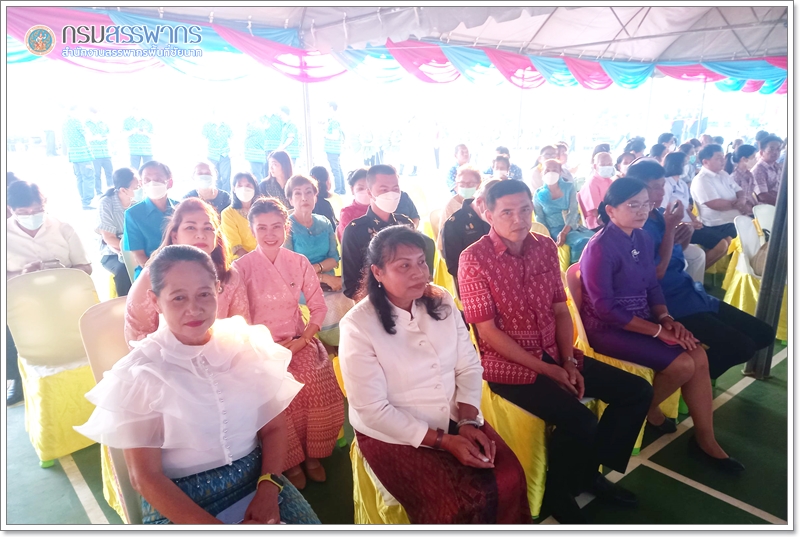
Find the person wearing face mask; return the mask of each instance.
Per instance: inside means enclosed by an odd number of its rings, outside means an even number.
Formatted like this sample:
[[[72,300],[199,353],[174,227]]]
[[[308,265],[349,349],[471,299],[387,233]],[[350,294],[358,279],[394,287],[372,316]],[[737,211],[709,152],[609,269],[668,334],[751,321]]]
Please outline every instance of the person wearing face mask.
[[[498,146],[496,149],[496,157],[503,157],[509,161],[509,165],[507,169],[507,177],[513,180],[522,180],[523,177],[521,168],[515,164],[510,162],[510,154],[509,149],[505,146]],[[495,162],[493,162],[492,168],[490,168],[484,173],[487,175],[493,175],[494,166]]]
[[[229,193],[224,190],[217,189],[216,168],[209,163],[201,161],[195,165],[192,177],[192,181],[196,188],[185,194],[184,199],[192,197],[199,198],[213,206],[219,216],[222,211],[230,205],[231,201]]]
[[[131,251],[138,265],[135,270],[134,279],[136,279],[152,254],[161,244],[163,237],[163,230],[174,209],[178,202],[168,197],[168,191],[172,186],[172,175],[168,166],[157,161],[149,161],[142,166],[139,173],[145,198],[142,202],[133,205],[125,211],[122,250]]]
[[[539,158],[538,156],[537,164],[532,171],[530,188],[533,193],[544,185],[542,177],[544,173],[544,163],[548,160],[558,159],[559,155],[559,148],[554,145],[546,145],[541,148]],[[572,181],[572,174],[567,170],[563,170],[562,173],[566,181]]]
[[[666,148],[667,152],[671,152],[675,151],[676,145],[676,139],[674,133],[668,132],[670,133],[664,133],[659,136],[657,142],[662,145]]]
[[[690,142],[679,145],[678,151],[686,155],[687,158],[680,177],[687,185],[690,184],[695,175],[697,170],[696,163],[696,155],[697,151],[694,145]]]
[[[460,168],[457,175],[456,186],[456,195],[450,199],[444,208],[439,222],[444,222],[450,218],[453,213],[462,208],[465,200],[473,198],[477,190],[481,183],[481,175],[479,169],[466,165]],[[443,245],[443,225],[440,224],[439,233],[437,240],[437,247],[442,251]]]
[[[664,193],[660,208],[664,210],[674,205],[676,201],[680,201],[683,208],[683,216],[681,222],[687,226],[681,232],[685,238],[683,242],[683,255],[687,263],[686,271],[696,282],[703,283],[706,266],[706,252],[698,246],[689,242],[694,230],[702,229],[703,225],[690,209],[691,205],[691,198],[689,185],[681,179],[681,175],[684,171],[688,161],[688,156],[684,153],[680,151],[667,155],[663,165],[665,176]]]
[[[577,198],[574,183],[568,182],[561,177],[561,163],[556,160],[550,160],[545,162],[544,186],[537,190],[533,197],[536,221],[546,226],[552,238],[558,247],[566,245],[569,249],[569,260],[564,253],[561,261],[563,270],[579,260],[584,247],[591,237],[593,233],[579,224],[579,215]]]
[[[11,208],[13,215],[8,221],[6,241],[6,275],[7,279],[27,273],[56,268],[75,268],[91,274],[92,268],[80,239],[72,226],[47,214],[45,209],[46,199],[42,194],[37,184],[19,180],[7,188],[7,205]]]
[[[459,292],[457,277],[459,264],[459,257],[465,249],[490,232],[491,226],[485,219],[485,200],[487,191],[501,181],[493,179],[482,183],[475,194],[473,199],[465,199],[461,208],[445,221],[442,227],[442,252],[448,271],[454,278],[457,292]]]
[[[228,318],[238,315],[243,317],[249,324],[250,316],[247,293],[241,283],[241,278],[237,269],[229,264],[227,248],[220,227],[219,217],[210,205],[196,198],[191,198],[181,202],[177,207],[165,230],[163,242],[153,256],[157,256],[159,252],[172,245],[190,245],[200,249],[210,256],[215,266],[220,285],[216,311],[217,318]],[[126,341],[132,348],[131,342],[139,341],[158,330],[159,326],[159,313],[149,296],[152,285],[149,262],[130,289],[126,302],[124,332]]]
[[[757,148],[751,145],[744,144],[738,147],[729,157],[728,161],[725,166],[725,170],[742,189],[744,193],[744,198],[754,203],[758,200],[755,195],[755,179],[752,171],[758,161],[758,155]]]
[[[759,160],[753,169],[753,173],[755,184],[754,191],[759,202],[772,205],[775,205],[781,179],[782,166],[777,162],[780,156],[782,140],[774,135],[770,135],[763,138],[759,143]]]
[[[409,216],[398,212],[401,195],[397,173],[394,167],[382,164],[373,166],[367,172],[366,183],[370,196],[370,204],[365,215],[354,220],[344,229],[342,240],[342,274],[344,295],[356,301],[361,298],[356,296],[359,290],[366,250],[373,236],[383,228],[393,225],[406,225],[416,230],[416,225]],[[435,242],[426,236],[426,254],[429,270],[434,267]]]
[[[233,197],[232,204],[223,210],[221,216],[221,229],[229,248],[229,254],[232,259],[237,259],[256,248],[257,244],[249,225],[247,217],[255,197],[260,196],[257,182],[253,174],[246,172],[240,172],[233,177]]]
[[[115,171],[112,175],[113,187],[108,190],[100,199],[98,207],[98,224],[95,230],[101,237],[101,265],[113,275],[117,296],[126,296],[131,286],[130,278],[121,254],[121,244],[124,228],[124,212],[132,205],[142,200],[143,190],[140,184],[138,175],[132,168],[122,168]]]
[[[615,167],[618,173],[616,178],[624,177],[628,169],[631,164],[636,158],[634,154],[629,152],[625,152],[617,158]]]
[[[502,180],[508,180],[510,177],[510,161],[506,156],[502,155],[497,155],[493,161],[492,166],[491,175],[493,179]]]
[[[370,204],[370,196],[366,180],[367,172],[367,168],[360,168],[350,172],[347,179],[353,199],[351,204],[342,208],[340,212],[339,221],[336,230],[337,239],[341,242],[344,230],[352,221],[366,214]]]
[[[578,193],[578,201],[582,212],[585,218],[586,226],[591,230],[595,230],[601,226],[597,220],[598,208],[614,178],[615,172],[611,155],[607,152],[600,152],[595,155],[593,159],[593,167],[594,173],[584,185]]]

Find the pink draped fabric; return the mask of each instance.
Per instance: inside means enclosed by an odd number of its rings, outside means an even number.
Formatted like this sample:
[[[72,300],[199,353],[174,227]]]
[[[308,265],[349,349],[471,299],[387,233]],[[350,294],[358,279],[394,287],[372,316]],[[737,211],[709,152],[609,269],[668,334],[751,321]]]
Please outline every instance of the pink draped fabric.
[[[764,57],[763,59],[772,65],[784,69],[788,69],[788,56],[772,56],[770,57]]]
[[[491,62],[506,79],[514,85],[523,89],[531,89],[536,88],[545,83],[545,79],[543,75],[537,71],[527,56],[512,53],[490,48],[483,48],[483,50]]]
[[[459,78],[460,74],[436,44],[416,41],[406,41],[395,43],[389,39],[386,43],[387,48],[400,65],[410,73],[424,82],[433,83],[443,83],[452,82]]]
[[[604,70],[599,62],[590,61],[568,57],[563,57],[564,61],[567,67],[581,86],[587,89],[597,90],[607,88],[614,82]]]
[[[91,27],[109,26],[115,24],[108,16],[74,9],[54,7],[7,7],[7,34],[23,43],[29,28],[38,25],[48,26],[56,35],[54,50],[45,57],[105,73],[133,73],[154,67],[162,67],[163,63],[155,57],[150,58],[127,56],[89,56],[79,57],[62,55],[65,46],[73,49],[79,46],[84,49],[111,50],[130,50],[139,46],[131,44],[88,43],[84,44],[64,44],[62,37],[63,27],[68,26],[76,26],[83,25]]]
[[[715,82],[723,80],[729,77],[714,72],[706,68],[699,64],[694,64],[679,66],[668,66],[657,64],[655,67],[665,75],[676,79],[688,81],[696,81]]]
[[[284,45],[218,25],[212,25],[213,30],[221,37],[235,48],[266,66],[271,68],[288,77],[301,82],[317,82],[329,80],[346,72],[331,55],[322,55],[316,52],[311,52]]]
[[[747,93],[753,93],[759,91],[764,84],[764,80],[748,80],[740,91]]]
[[[788,91],[788,77],[787,79],[779,88],[776,92],[778,94],[786,94]]]

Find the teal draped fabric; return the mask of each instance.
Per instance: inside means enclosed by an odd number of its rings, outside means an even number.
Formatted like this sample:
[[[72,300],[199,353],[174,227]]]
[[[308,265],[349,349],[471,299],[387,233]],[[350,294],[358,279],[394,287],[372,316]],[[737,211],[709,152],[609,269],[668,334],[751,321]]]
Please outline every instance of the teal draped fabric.
[[[637,88],[643,84],[653,75],[655,68],[655,64],[621,62],[601,60],[600,63],[604,70],[615,83],[620,86],[627,89],[633,89]]]

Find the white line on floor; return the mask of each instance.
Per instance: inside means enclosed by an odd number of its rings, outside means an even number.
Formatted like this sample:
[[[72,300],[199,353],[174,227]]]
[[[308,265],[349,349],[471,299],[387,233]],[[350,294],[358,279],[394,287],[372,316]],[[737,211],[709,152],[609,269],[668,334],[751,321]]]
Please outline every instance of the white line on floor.
[[[85,480],[71,455],[68,455],[58,459],[62,466],[89,519],[92,524],[110,524]]]
[[[639,455],[631,458],[625,474],[614,471],[609,472],[606,477],[609,481],[616,483],[623,477],[629,474],[639,466],[644,465],[659,471],[663,468],[663,473],[712,496],[769,521],[774,524],[787,524],[787,522],[779,518],[733,498],[649,461],[650,458],[688,430],[694,425],[690,416],[677,425],[677,431],[671,434],[663,435],[640,451]],[[752,377],[744,377],[730,388],[713,400],[712,407],[714,411],[725,404],[751,384],[757,380]],[[772,364],[773,368],[779,364],[788,357],[788,347],[773,356]],[[544,520],[541,524],[559,524],[552,516]],[[592,496],[579,507],[583,508],[595,498]]]

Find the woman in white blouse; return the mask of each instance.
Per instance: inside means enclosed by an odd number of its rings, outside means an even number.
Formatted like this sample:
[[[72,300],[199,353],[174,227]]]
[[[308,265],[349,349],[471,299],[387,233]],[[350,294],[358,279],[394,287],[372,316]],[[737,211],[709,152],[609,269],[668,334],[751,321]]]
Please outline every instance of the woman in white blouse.
[[[86,396],[96,407],[87,423],[75,429],[83,435],[124,452],[132,485],[141,494],[144,523],[222,523],[215,515],[252,494],[244,518],[244,523],[320,523],[298,491],[280,475],[287,449],[286,425],[282,412],[302,387],[287,371],[292,353],[274,343],[266,326],[248,326],[242,317],[216,320],[219,283],[212,258],[197,247],[173,244],[162,249],[149,263],[151,289],[147,292],[165,321],[116,364]]]
[[[369,244],[365,286],[369,298],[358,303],[340,322],[340,361],[349,404],[350,421],[355,431],[359,448],[382,485],[401,503],[412,523],[531,523],[524,473],[514,454],[480,415],[482,368],[466,327],[450,295],[442,288],[429,284],[429,273],[425,258],[425,242],[420,234],[403,226],[393,226],[380,231]]]

